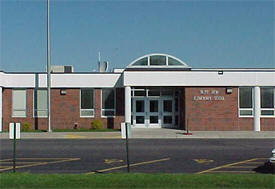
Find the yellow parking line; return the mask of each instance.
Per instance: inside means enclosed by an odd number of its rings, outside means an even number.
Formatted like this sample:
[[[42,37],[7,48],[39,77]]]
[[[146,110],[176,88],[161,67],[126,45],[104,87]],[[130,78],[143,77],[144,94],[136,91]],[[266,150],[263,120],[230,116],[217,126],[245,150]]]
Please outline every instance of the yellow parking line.
[[[40,162],[17,162],[16,160],[16,164],[29,164],[38,163],[42,163]],[[0,165],[7,164],[11,164],[14,162],[10,161],[8,162],[0,162]]]
[[[48,157],[50,158],[17,158],[17,160],[32,160],[30,159],[39,160],[60,160],[69,159],[67,158],[54,158]]]
[[[159,162],[166,161],[170,160],[170,158],[164,158],[162,159],[149,161],[141,162],[133,164],[130,164],[130,168],[131,167],[142,165],[155,163]],[[95,171],[98,172],[107,172],[113,170],[122,169],[120,168],[125,168],[128,166],[126,165],[122,165],[124,166],[120,166],[104,169]],[[93,174],[96,172],[87,172],[89,173],[85,173],[88,174]]]
[[[231,169],[232,168],[255,168],[255,166],[229,166],[231,167],[227,167]]]
[[[256,173],[253,171],[211,171],[211,173]]]
[[[11,166],[0,166],[0,170],[2,168],[10,167]]]
[[[266,162],[263,161],[261,162],[248,162],[245,164],[262,164]]]
[[[210,172],[223,168],[227,168],[231,166],[240,164],[250,162],[258,159],[260,158],[252,158],[254,159],[244,160],[246,161],[241,161],[229,164],[224,165],[209,169],[196,173],[199,174]]]
[[[85,136],[76,135],[72,134],[68,134],[67,133],[66,138],[73,139],[86,138]]]
[[[12,161],[14,159],[2,159],[4,160],[0,160],[0,162],[5,161],[10,161],[11,160]]]
[[[64,162],[73,161],[80,160],[80,158],[74,158],[64,159],[63,157],[63,160],[54,161],[50,162],[41,162],[28,165],[16,166],[16,168],[23,168],[37,166],[51,164]],[[4,171],[13,169],[13,167],[8,167],[10,168],[1,169],[0,171]],[[39,158],[42,159],[44,158]]]

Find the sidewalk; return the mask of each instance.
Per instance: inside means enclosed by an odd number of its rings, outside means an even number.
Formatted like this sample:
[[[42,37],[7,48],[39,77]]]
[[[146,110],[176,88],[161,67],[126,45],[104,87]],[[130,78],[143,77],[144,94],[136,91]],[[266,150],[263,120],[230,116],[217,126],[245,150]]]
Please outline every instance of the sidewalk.
[[[121,133],[119,132],[54,132],[50,133],[46,132],[21,132],[21,139],[120,139],[121,137]],[[7,132],[3,132],[5,133],[0,133],[0,139],[8,139],[9,137],[9,133]]]
[[[187,132],[183,130],[169,129],[162,128],[162,129],[155,128],[157,129],[139,129],[135,128],[137,129],[132,129],[132,137],[135,138],[160,138],[158,139],[167,138],[184,138],[211,139],[224,139],[222,138],[229,139],[275,139],[275,131],[263,131],[259,132],[249,131],[190,131],[188,132],[193,134],[191,135],[186,135],[182,134]]]
[[[275,139],[275,131],[263,131],[259,132],[249,131],[190,131],[191,135],[182,135],[187,131],[172,129],[163,129],[165,128],[160,129],[156,128],[152,129],[145,128],[147,129],[131,129],[132,138],[149,139],[174,139],[178,138],[185,139],[190,139],[194,138],[201,139]],[[21,139],[121,139],[121,132],[54,132],[50,133],[46,132],[32,132],[34,133],[29,132],[21,133]],[[5,132],[0,134],[0,139],[9,139],[9,132]]]

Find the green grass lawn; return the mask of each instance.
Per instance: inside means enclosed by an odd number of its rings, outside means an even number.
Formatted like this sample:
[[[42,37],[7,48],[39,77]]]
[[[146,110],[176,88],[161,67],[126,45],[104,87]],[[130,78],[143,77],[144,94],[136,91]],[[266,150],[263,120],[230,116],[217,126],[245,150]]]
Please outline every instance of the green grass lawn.
[[[235,189],[273,189],[275,186],[275,178],[273,175],[255,174],[206,174],[202,175],[194,174],[123,174],[119,173],[115,174],[98,174],[94,175],[74,174],[40,174],[18,173],[15,174],[11,173],[0,173],[0,188],[7,189],[53,189],[77,189],[100,188],[110,188],[114,189],[125,188],[132,188],[161,189],[165,189],[169,188],[174,189],[184,188],[189,189],[226,189],[230,188]]]

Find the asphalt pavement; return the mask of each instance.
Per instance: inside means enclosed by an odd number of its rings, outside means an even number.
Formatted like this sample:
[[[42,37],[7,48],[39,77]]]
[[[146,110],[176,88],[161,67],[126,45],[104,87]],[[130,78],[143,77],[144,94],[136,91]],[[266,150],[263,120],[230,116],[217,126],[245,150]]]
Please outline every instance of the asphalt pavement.
[[[271,151],[275,146],[273,139],[174,139],[130,139],[129,147],[130,172],[157,173],[198,173],[202,174],[223,172],[230,173],[271,173],[270,168],[265,169],[265,163],[271,155]],[[97,174],[116,172],[127,172],[127,166],[125,144],[125,140],[117,139],[92,139],[88,140],[78,139],[38,139],[23,139],[17,141],[16,147],[17,167],[16,171],[20,172],[43,173],[74,173]],[[0,139],[0,172],[8,172],[12,171],[13,144],[12,140]]]

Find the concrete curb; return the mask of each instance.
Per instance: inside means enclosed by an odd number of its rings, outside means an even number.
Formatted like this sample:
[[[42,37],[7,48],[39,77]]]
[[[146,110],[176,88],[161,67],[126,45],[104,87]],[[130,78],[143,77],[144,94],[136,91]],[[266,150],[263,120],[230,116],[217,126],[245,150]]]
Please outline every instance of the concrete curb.
[[[193,131],[191,135],[182,135],[187,132],[182,130],[162,129],[132,129],[132,139],[275,139],[275,131],[264,131],[260,132],[248,131]],[[121,139],[121,132],[69,132],[37,133],[21,133],[21,139]],[[9,139],[9,132],[5,132],[0,134],[0,139]]]

